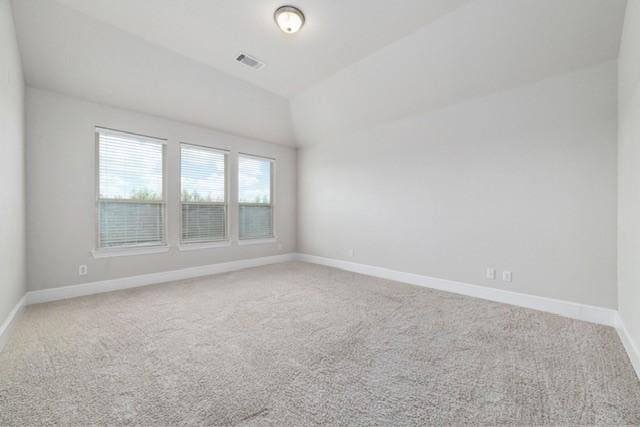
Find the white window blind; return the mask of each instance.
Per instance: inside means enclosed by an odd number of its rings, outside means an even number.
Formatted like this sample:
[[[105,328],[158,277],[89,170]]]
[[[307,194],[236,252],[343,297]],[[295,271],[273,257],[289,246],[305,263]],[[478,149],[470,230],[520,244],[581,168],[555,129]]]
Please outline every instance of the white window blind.
[[[207,242],[225,240],[227,236],[226,153],[203,147],[186,144],[181,144],[181,202],[182,228],[181,241],[186,242]]]
[[[273,160],[243,155],[239,155],[239,239],[250,239],[269,238],[274,236],[273,229],[273,198],[272,194],[273,188]]]
[[[163,140],[99,128],[95,128],[98,135],[98,248],[143,246],[163,244],[165,240],[164,219],[165,214],[164,183],[164,149]]]

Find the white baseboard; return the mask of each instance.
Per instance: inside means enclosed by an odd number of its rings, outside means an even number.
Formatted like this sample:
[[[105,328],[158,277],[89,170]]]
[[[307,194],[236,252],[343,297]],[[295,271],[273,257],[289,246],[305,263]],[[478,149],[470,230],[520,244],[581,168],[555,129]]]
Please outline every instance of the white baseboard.
[[[99,281],[82,284],[28,292],[26,296],[28,304],[35,304],[107,292],[138,287],[166,282],[174,281],[233,271],[253,267],[295,260],[297,255],[289,252],[288,254],[226,262],[182,269]]]
[[[297,260],[329,266],[344,270],[425,287],[513,305],[551,313],[579,320],[616,327],[617,310],[526,294],[520,293],[426,276],[417,274],[402,272],[385,268],[305,254],[298,254]]]
[[[619,313],[617,315],[617,331],[624,346],[637,375],[640,379],[640,348],[629,333],[623,320]]]
[[[0,351],[2,351],[15,325],[15,323],[22,311],[26,303],[26,294],[18,302],[14,307],[5,320],[0,326]]]

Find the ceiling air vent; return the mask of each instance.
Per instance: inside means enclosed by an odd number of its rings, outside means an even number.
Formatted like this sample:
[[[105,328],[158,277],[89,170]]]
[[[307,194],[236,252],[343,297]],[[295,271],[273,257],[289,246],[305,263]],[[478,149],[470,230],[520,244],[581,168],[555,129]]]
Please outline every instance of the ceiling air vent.
[[[236,61],[237,61],[247,66],[256,70],[259,70],[263,68],[266,64],[257,59],[246,54],[241,54],[237,56]]]

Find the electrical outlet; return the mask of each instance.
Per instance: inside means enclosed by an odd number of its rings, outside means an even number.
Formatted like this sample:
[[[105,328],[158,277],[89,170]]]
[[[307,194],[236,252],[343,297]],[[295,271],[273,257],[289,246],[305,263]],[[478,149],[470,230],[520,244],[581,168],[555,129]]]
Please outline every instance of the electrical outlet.
[[[354,249],[349,249],[347,252],[347,256],[350,257],[354,257]]]
[[[78,274],[81,276],[87,275],[88,271],[88,269],[87,265],[80,265],[78,269]]]
[[[512,281],[512,272],[508,271],[505,271],[502,273],[502,277],[503,281],[510,282]]]
[[[495,280],[496,278],[496,270],[493,268],[487,268],[486,271],[486,278],[491,280]]]

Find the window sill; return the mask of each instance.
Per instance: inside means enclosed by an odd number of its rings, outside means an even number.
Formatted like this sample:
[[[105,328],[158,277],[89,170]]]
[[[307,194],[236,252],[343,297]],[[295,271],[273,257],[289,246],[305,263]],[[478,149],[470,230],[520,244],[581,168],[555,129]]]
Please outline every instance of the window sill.
[[[91,251],[92,256],[97,259],[102,258],[142,255],[150,254],[165,253],[169,251],[170,247],[167,245],[160,245],[158,246],[139,247],[121,248],[109,248],[95,249]]]
[[[218,248],[229,247],[231,246],[231,241],[227,240],[223,241],[200,243],[183,243],[178,246],[179,251],[186,251],[201,250]]]
[[[250,245],[269,244],[278,242],[278,241],[277,237],[273,237],[271,238],[255,239],[251,239],[239,240],[238,243],[239,246]]]

